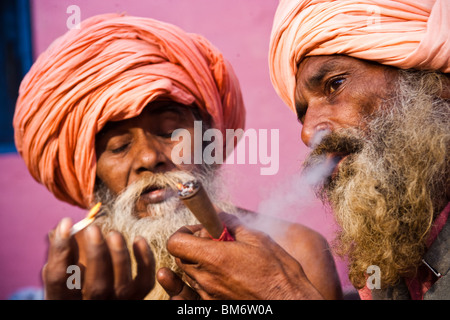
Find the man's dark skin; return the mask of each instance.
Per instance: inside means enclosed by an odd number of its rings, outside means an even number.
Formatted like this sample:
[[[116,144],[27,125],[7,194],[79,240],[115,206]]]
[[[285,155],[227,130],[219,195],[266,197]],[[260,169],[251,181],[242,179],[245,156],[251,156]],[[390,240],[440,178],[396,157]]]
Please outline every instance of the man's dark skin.
[[[43,270],[46,299],[143,299],[155,284],[155,261],[147,242],[141,238],[135,239],[133,249],[138,268],[136,278],[132,277],[130,256],[123,236],[115,230],[103,236],[98,226],[93,225],[72,237],[68,236],[73,222],[64,218],[49,238],[50,243],[47,263]],[[194,165],[184,165],[176,166],[171,159],[171,151],[178,142],[171,139],[172,133],[175,129],[183,128],[189,130],[193,136],[195,118],[189,107],[168,101],[155,103],[145,109],[138,117],[109,124],[96,136],[97,166],[97,176],[114,194],[118,194],[135,181],[147,175],[180,169],[190,171],[194,170]],[[342,293],[334,262],[324,238],[314,231],[303,226],[271,218],[264,218],[275,228],[285,228],[286,232],[282,235],[276,235],[273,239],[261,233],[250,234],[243,228],[243,234],[234,222],[225,214],[221,214],[235,236],[250,235],[250,243],[255,246],[263,245],[269,248],[275,247],[285,253],[281,260],[273,260],[262,269],[269,275],[272,269],[279,268],[309,274],[309,279],[304,284],[314,288],[315,296],[330,299],[338,299],[342,297]],[[162,269],[157,272],[157,279],[172,297],[179,298],[180,292],[188,298],[199,298],[196,294],[168,269]],[[172,194],[166,190],[155,190],[141,196],[136,203],[136,215],[141,217],[147,214],[145,209],[148,204],[163,201]],[[67,288],[66,281],[69,276],[66,272],[68,266],[75,264],[81,266],[82,280],[81,290]],[[205,232],[198,225],[194,231],[199,231],[194,237],[209,242]],[[240,262],[253,265],[258,257],[252,253]],[[233,298],[244,298],[249,293],[242,291],[237,293]],[[283,287],[273,288],[274,298]],[[212,259],[222,258],[226,259],[226,255],[221,254]],[[325,276],[316,270],[328,270]],[[234,285],[235,279],[229,278],[230,284]],[[218,245],[228,247],[229,243],[221,243]],[[256,291],[254,298],[262,294]],[[294,279],[292,285],[296,284],[298,280]],[[201,291],[194,282],[193,286]],[[262,241],[261,245],[254,241]],[[289,271],[287,275],[295,272]]]
[[[188,282],[203,299],[322,299],[303,271],[301,265],[279,246],[263,233],[251,230],[241,224],[237,218],[224,214],[222,218],[227,221],[230,231],[235,237],[236,241],[232,243],[218,243],[197,237],[193,234],[200,228],[189,226],[182,228],[169,239],[168,244],[169,252],[177,257],[177,263],[188,275]],[[313,146],[315,133],[325,130],[332,132],[337,129],[355,127],[364,128],[364,118],[378,108],[383,99],[389,96],[392,85],[398,74],[397,69],[345,56],[333,55],[308,57],[300,63],[297,78],[296,100],[298,119],[302,124],[301,137],[306,146]],[[173,281],[166,286],[170,294],[177,299],[191,299],[196,295],[179,280],[173,276]],[[245,262],[247,257],[251,257],[252,263]]]
[[[137,276],[132,280],[130,256],[121,233],[112,232],[105,238],[98,227],[94,225],[89,227],[75,237],[70,237],[70,229],[73,223],[66,217],[49,236],[50,244],[47,262],[42,271],[43,278],[45,285],[45,299],[143,299],[154,285],[154,278],[155,262],[151,251],[145,239],[141,238],[135,239],[133,246],[133,252],[137,262]],[[81,268],[83,286],[81,290],[69,289],[64,279],[68,278],[66,271],[68,265],[76,265],[77,263]],[[78,253],[82,247],[82,254]]]
[[[92,225],[80,232],[74,237],[68,237],[72,223],[69,219],[63,219],[55,230],[49,237],[50,242],[48,260],[42,271],[45,287],[45,298],[50,299],[143,299],[154,286],[155,263],[153,255],[146,241],[142,238],[135,239],[133,251],[137,261],[137,276],[133,280],[131,268],[131,259],[123,236],[118,232],[112,231],[104,238],[98,226]],[[175,129],[185,128],[193,133],[194,116],[188,107],[169,101],[156,101],[138,117],[114,123],[110,123],[96,136],[97,168],[97,176],[114,194],[118,194],[129,185],[146,175],[156,172],[164,172],[177,168],[170,159],[173,146],[178,142],[171,141],[171,134]],[[81,290],[68,289],[65,282],[68,276],[66,272],[67,265],[77,264],[82,268],[83,284]],[[160,189],[140,197],[136,205],[136,215],[143,215],[147,204],[162,200],[169,194],[163,194]],[[192,165],[183,165],[177,169],[192,170]]]

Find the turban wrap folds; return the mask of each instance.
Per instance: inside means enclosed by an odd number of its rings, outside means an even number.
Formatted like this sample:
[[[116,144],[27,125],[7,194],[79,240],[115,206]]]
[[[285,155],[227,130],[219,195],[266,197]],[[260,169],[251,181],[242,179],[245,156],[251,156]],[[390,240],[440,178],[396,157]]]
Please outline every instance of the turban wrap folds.
[[[271,79],[276,91],[285,103],[295,112],[295,93],[298,64],[307,56],[342,54],[404,69],[414,68],[440,71],[446,73],[450,73],[450,1],[446,0],[314,0],[281,0],[275,15],[270,41],[269,64]]]
[[[162,97],[187,105],[196,105],[202,115],[212,119],[212,126],[220,130],[243,128],[245,120],[245,111],[238,81],[231,67],[219,51],[201,36],[184,32],[176,26],[151,19],[112,14],[93,16],[81,23],[81,29],[73,29],[58,39],[39,57],[21,83],[14,119],[15,139],[16,146],[33,177],[45,186],[59,199],[84,208],[92,205],[96,172],[95,135],[110,121],[119,121],[137,116],[149,102]]]

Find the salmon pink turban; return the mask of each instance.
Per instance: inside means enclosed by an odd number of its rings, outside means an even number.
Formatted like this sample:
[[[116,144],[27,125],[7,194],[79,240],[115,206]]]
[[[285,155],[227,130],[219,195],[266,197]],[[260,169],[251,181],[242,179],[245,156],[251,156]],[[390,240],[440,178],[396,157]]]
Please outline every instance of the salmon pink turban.
[[[112,14],[94,16],[81,23],[81,29],[72,29],[56,41],[39,57],[21,83],[14,119],[15,141],[17,148],[33,177],[45,186],[59,199],[84,208],[92,205],[96,174],[95,136],[109,121],[119,121],[137,116],[149,102],[162,97],[187,105],[196,105],[202,115],[211,119],[213,127],[221,130],[243,128],[245,120],[245,111],[238,81],[231,67],[219,51],[201,36],[187,33],[175,26],[151,19]]]
[[[440,71],[446,73],[450,73],[450,0],[341,0],[337,1],[327,0],[281,0],[275,15],[270,43],[269,64],[271,79],[278,94],[291,109],[295,111],[295,99],[296,77],[298,65],[305,56],[342,54],[404,69],[414,68]]]

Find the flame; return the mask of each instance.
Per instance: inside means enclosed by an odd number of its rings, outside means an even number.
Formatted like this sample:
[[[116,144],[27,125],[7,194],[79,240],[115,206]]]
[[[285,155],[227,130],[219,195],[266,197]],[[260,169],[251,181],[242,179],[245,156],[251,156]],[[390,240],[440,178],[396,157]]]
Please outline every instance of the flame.
[[[102,203],[100,202],[98,202],[95,206],[91,208],[91,209],[88,213],[86,217],[86,219],[94,219],[95,217],[98,213]]]
[[[179,183],[178,182],[177,187],[181,192],[184,188],[183,184]]]
[[[99,212],[99,210],[101,206],[101,201],[91,208],[86,217],[77,223],[72,226],[70,234],[71,236],[90,225],[93,221],[94,223],[95,218]]]

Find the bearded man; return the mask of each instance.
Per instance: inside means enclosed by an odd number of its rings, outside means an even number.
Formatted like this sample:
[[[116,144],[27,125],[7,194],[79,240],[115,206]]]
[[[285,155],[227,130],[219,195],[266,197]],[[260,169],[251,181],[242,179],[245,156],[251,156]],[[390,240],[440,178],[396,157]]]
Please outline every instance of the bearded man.
[[[448,32],[450,25],[450,4],[446,1],[320,1],[282,0],[276,13],[272,32],[269,57],[271,78],[277,93],[296,114],[302,126],[301,140],[313,150],[304,163],[304,173],[321,171],[325,179],[316,185],[317,194],[332,208],[340,228],[334,244],[335,252],[348,259],[350,279],[363,299],[450,299],[450,229],[448,218],[450,207],[450,103],[450,40]],[[227,270],[213,278],[204,275],[205,270],[216,270],[214,265],[207,265],[198,270],[179,264],[201,288],[209,288],[202,295],[229,298],[228,291],[245,289],[261,299],[272,298],[321,299],[320,295],[299,266],[292,262],[280,280],[279,269],[270,274],[257,272],[260,267],[270,262],[270,255],[289,259],[276,244],[270,246],[251,248],[252,254],[261,262],[249,271],[255,281],[234,283],[232,288],[211,286],[233,273],[232,266],[242,259],[239,255],[250,255],[250,249],[229,247]],[[178,257],[202,265],[208,256],[199,257],[182,250],[181,241],[195,251],[200,240],[192,238],[190,230],[181,230],[169,240],[169,251]],[[261,288],[262,278],[266,287],[277,285],[284,288],[275,297]],[[240,226],[235,240],[244,244],[249,237]],[[239,220],[229,217],[229,225],[239,226]],[[204,249],[214,255],[214,245]]]
[[[200,180],[218,209],[241,214],[244,210],[235,208],[227,199],[219,175],[218,165],[174,163],[171,152],[179,141],[172,136],[177,129],[184,129],[194,136],[194,121],[202,121],[203,129],[214,128],[224,133],[229,129],[244,128],[245,112],[238,82],[231,67],[218,50],[201,36],[187,33],[172,25],[151,19],[110,14],[92,17],[83,22],[79,30],[74,29],[55,41],[37,60],[21,84],[14,120],[16,146],[34,178],[43,184],[59,199],[82,208],[89,208],[102,201],[102,212],[96,223],[72,237],[71,233],[72,221],[65,217],[51,233],[48,260],[43,270],[46,299],[159,299],[169,297],[159,284],[155,284],[155,273],[171,296],[179,284],[171,271],[183,276],[166,249],[167,238],[181,226],[199,223],[192,214],[178,199],[174,190],[176,184],[194,178]],[[301,261],[314,284],[325,297],[340,298],[341,290],[333,259],[322,236],[306,227],[269,219],[268,223],[285,227],[288,232],[274,237],[289,253]],[[70,265],[80,266],[82,282],[81,290],[69,288],[67,269]],[[314,270],[329,269],[329,274],[326,278]],[[223,151],[231,149],[224,145]],[[192,144],[191,155],[195,154]],[[187,292],[192,289],[181,287]]]

